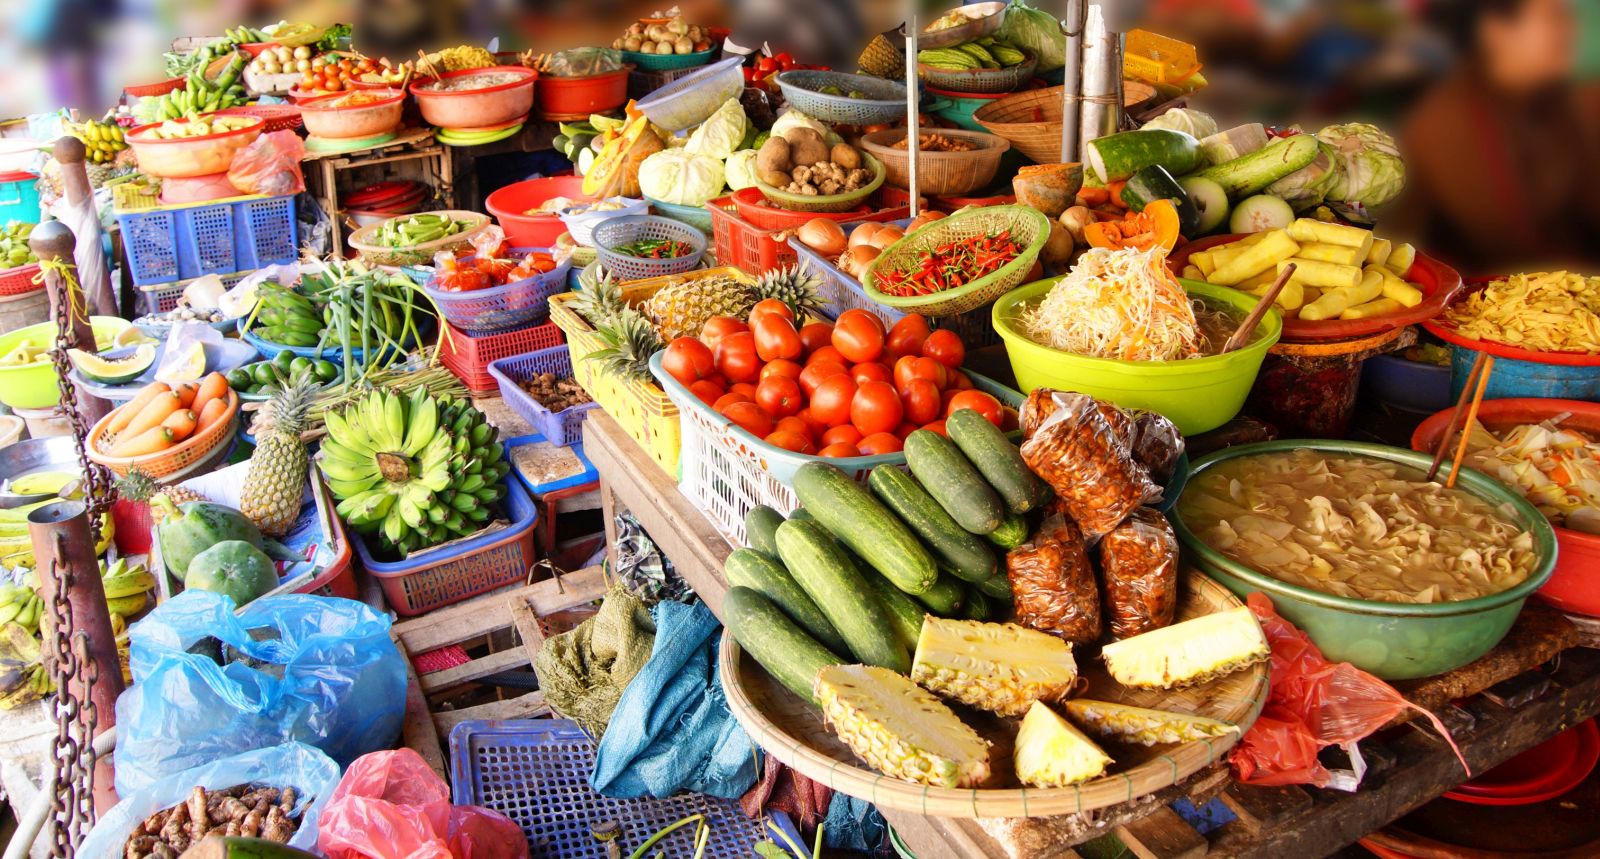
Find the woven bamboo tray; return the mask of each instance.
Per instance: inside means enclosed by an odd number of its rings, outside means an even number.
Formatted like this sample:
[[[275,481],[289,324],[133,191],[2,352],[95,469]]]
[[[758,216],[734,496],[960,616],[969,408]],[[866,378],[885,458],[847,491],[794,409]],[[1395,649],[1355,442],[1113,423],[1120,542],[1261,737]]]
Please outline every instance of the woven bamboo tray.
[[[992,101],[973,112],[973,119],[990,132],[1008,140],[1019,152],[1036,163],[1051,164],[1076,160],[1076,153],[1070,153],[1063,159],[1061,150],[1063,97],[1064,87],[1058,87],[1022,92]],[[1124,108],[1130,108],[1148,101],[1155,96],[1154,88],[1140,81],[1124,80]]]
[[[493,219],[484,214],[462,210],[443,210],[436,213],[455,219],[470,222],[472,225],[455,234],[413,246],[393,247],[377,244],[372,241],[384,222],[361,228],[349,236],[348,242],[368,264],[398,266],[431,264],[435,254],[441,251],[463,251],[471,248],[470,239],[493,223]],[[402,220],[413,215],[396,215],[389,220]]]
[[[1258,716],[1267,696],[1271,664],[1263,662],[1201,686],[1167,692],[1126,689],[1110,679],[1099,660],[1078,653],[1079,668],[1089,685],[1083,697],[1200,715],[1234,723],[1241,732],[1185,744],[1148,747],[1101,743],[1115,762],[1102,777],[1064,788],[1017,788],[1011,769],[1011,752],[1018,719],[1008,720],[955,705],[959,715],[994,744],[990,756],[997,788],[955,789],[928,787],[879,774],[862,763],[823,723],[820,712],[770,677],[753,659],[746,659],[730,635],[724,635],[719,655],[722,682],[733,716],[765,751],[796,771],[831,788],[887,809],[945,817],[1032,817],[1075,814],[1113,806],[1178,783],[1220,760]],[[1185,593],[1177,617],[1182,620],[1236,607],[1242,604],[1220,584],[1192,570],[1184,570]]]

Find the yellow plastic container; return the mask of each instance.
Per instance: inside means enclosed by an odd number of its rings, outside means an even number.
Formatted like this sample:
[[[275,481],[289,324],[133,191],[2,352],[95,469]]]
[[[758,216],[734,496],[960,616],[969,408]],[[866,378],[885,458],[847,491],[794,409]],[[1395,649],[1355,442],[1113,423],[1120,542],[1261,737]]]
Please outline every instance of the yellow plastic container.
[[[60,396],[56,372],[47,351],[41,351],[33,362],[21,364],[0,363],[0,401],[12,409],[48,409],[58,405]],[[16,330],[0,336],[0,358],[25,345],[41,350],[47,350],[55,344],[57,329],[55,321],[47,321]],[[109,348],[116,336],[132,326],[129,321],[116,317],[92,317],[90,321],[100,348]]]
[[[1140,29],[1128,32],[1124,53],[1124,76],[1158,86],[1180,84],[1200,71],[1202,66],[1194,46],[1179,40]]]

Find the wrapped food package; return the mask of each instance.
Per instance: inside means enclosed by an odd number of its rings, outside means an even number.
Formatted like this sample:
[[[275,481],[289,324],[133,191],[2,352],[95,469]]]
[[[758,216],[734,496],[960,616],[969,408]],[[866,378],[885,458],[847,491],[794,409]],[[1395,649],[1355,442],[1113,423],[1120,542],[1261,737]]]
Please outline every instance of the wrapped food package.
[[[1141,505],[1161,499],[1161,489],[1153,483],[1147,470],[1138,463],[1094,399],[1083,394],[1053,394],[1054,410],[1039,421],[1033,435],[1022,444],[1021,453],[1028,466],[1054,489],[1068,514],[1091,542],[1112,530]]]
[[[1125,521],[1103,537],[1097,548],[1104,587],[1106,619],[1113,637],[1124,639],[1170,625],[1174,619],[1178,600],[1179,545],[1171,525],[1158,510],[1142,506]]]
[[[1062,514],[1051,512],[1031,540],[1008,553],[1006,559],[1008,577],[1012,588],[1016,622],[1030,628],[1056,635],[1072,643],[1089,644],[1099,639],[1102,627],[1100,603],[1097,586],[1082,534],[1076,525]]]
[[[1135,410],[1129,414],[1133,428],[1130,448],[1136,461],[1145,467],[1156,484],[1166,485],[1185,450],[1185,439],[1174,423],[1163,415],[1153,411]]]

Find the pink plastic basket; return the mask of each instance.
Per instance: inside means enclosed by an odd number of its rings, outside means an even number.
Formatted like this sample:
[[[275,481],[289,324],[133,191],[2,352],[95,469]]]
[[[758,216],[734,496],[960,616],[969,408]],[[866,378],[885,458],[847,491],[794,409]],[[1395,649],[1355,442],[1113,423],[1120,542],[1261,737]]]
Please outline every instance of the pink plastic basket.
[[[568,408],[559,412],[552,412],[522,388],[522,384],[538,374],[552,373],[560,377],[574,377],[574,372],[568,346],[562,345],[495,361],[489,365],[489,373],[498,381],[501,397],[515,411],[529,421],[535,431],[556,445],[569,446],[581,442],[583,422],[589,412],[599,404],[593,402]]]
[[[461,292],[451,292],[435,288],[436,280],[430,280],[423,289],[452,325],[471,336],[478,337],[506,332],[547,322],[549,314],[548,301],[550,297],[566,290],[570,262],[563,261],[551,271],[493,288]],[[508,253],[517,258],[533,252],[549,252],[548,248],[514,248]],[[468,256],[461,258],[462,263],[473,258]]]

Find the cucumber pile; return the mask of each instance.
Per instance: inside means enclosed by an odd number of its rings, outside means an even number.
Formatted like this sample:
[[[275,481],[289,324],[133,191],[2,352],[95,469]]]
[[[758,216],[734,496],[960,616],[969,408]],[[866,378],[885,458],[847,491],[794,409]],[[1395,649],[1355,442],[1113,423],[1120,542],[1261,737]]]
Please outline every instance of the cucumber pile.
[[[1048,500],[1049,489],[1024,463],[1016,446],[978,411],[960,410],[946,420],[947,437],[928,430],[911,432],[904,445],[909,473],[887,464],[872,470],[864,486],[833,465],[818,461],[803,465],[794,476],[794,489],[802,505],[787,518],[770,507],[755,506],[744,519],[749,547],[734,551],[723,568],[731,587],[723,619],[736,640],[788,689],[813,701],[812,681],[820,667],[856,662],[908,673],[925,615],[989,621],[1011,614],[1011,593],[1002,554],[1026,541],[1030,531],[1025,516]]]

